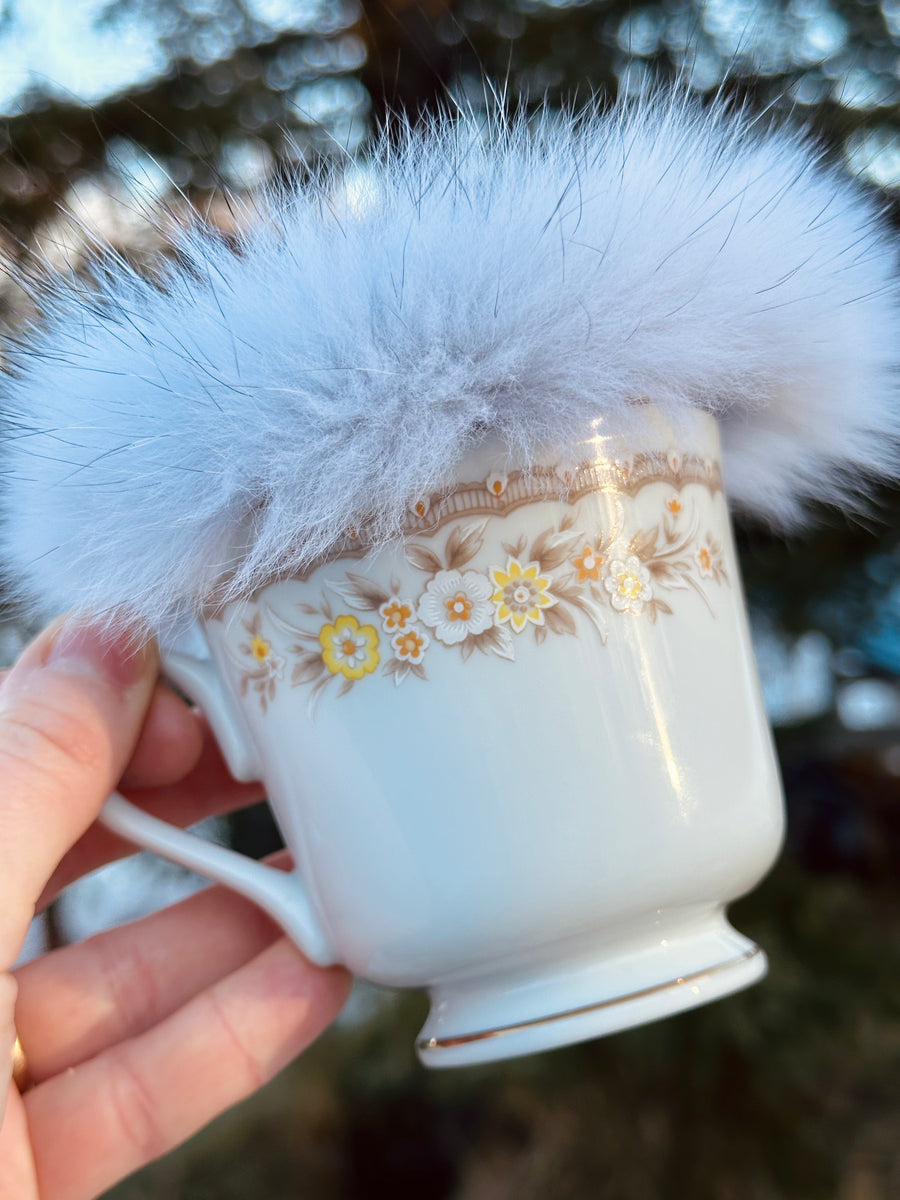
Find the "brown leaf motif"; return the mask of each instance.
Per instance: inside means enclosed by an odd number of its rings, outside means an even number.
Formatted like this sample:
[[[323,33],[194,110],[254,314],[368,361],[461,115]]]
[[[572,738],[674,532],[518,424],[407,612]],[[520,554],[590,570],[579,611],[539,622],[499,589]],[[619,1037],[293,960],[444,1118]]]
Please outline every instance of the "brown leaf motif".
[[[628,553],[635,556],[644,561],[652,557],[655,551],[659,537],[659,526],[651,530],[641,530],[633,535],[628,545]]]
[[[661,497],[657,523],[629,527],[626,493],[612,497],[601,529],[597,510],[570,500],[559,522],[532,535],[512,528],[514,508],[472,523],[456,519],[442,544],[439,523],[405,545],[406,571],[396,569],[383,580],[355,569],[327,581],[320,593],[292,605],[289,619],[265,605],[250,608],[242,623],[245,636],[237,643],[238,689],[242,697],[255,697],[264,714],[278,696],[278,682],[287,676],[291,687],[307,689],[312,704],[328,689],[338,698],[380,676],[398,686],[412,677],[425,682],[428,656],[458,653],[467,664],[476,653],[515,662],[518,639],[530,623],[538,647],[557,637],[592,636],[605,645],[620,621],[645,621],[652,625],[676,614],[669,598],[693,591],[714,617],[709,585],[731,586],[721,539],[699,518],[700,509],[688,490]],[[696,466],[680,456],[676,465],[656,463],[652,483],[681,472],[692,487],[706,487],[712,497],[714,487],[695,478]],[[512,476],[493,496],[521,507],[520,478]],[[359,613],[377,614],[372,619],[334,610],[326,591]],[[535,489],[533,502],[547,499],[546,489]]]
[[[464,659],[468,658],[475,649],[484,654],[493,653],[501,657],[514,661],[512,638],[507,629],[502,626],[495,625],[479,634],[471,635],[462,646],[462,650]]]
[[[331,581],[328,586],[350,605],[360,611],[375,611],[389,599],[390,593],[384,588],[372,580],[359,574],[347,571],[346,582]]]
[[[412,565],[423,571],[432,574],[436,573],[442,569],[442,562],[433,551],[416,543],[409,543],[405,549],[406,556]]]
[[[578,539],[578,535],[570,532],[557,532],[552,529],[545,531],[536,538],[533,544],[530,557],[532,561],[537,562],[543,575],[561,566],[568,558]]]
[[[561,606],[545,609],[544,618],[547,626],[553,633],[576,635],[577,631],[574,619],[569,611]]]
[[[326,670],[321,654],[302,652],[298,657],[291,674],[291,685],[296,686],[311,682],[320,677]]]
[[[448,569],[460,569],[471,561],[481,549],[483,544],[483,534],[487,521],[466,527],[458,526],[453,529],[447,542],[446,555]]]
[[[504,551],[508,557],[516,559],[521,559],[527,545],[527,536],[523,533],[516,543],[502,542],[501,544]]]

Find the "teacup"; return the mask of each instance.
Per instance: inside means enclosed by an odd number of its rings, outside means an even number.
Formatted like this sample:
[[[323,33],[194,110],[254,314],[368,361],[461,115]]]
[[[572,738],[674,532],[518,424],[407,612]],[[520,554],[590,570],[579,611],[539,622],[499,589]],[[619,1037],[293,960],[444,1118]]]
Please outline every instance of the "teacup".
[[[315,963],[340,963],[379,985],[428,988],[433,1005],[416,1047],[427,1066],[463,1065],[514,1056],[610,1033],[710,1001],[757,981],[767,970],[763,952],[729,925],[724,905],[752,888],[775,861],[784,827],[778,770],[758,686],[722,480],[717,423],[699,411],[675,424],[648,410],[640,438],[594,433],[577,463],[546,460],[521,472],[497,444],[485,443],[464,458],[453,488],[413,502],[402,539],[372,551],[363,530],[349,529],[341,548],[302,577],[273,579],[255,594],[210,610],[198,622],[208,653],[167,655],[165,673],[203,707],[235,777],[262,780],[296,868],[286,875],[154,819],[115,795],[103,817],[114,830],[259,901]]]

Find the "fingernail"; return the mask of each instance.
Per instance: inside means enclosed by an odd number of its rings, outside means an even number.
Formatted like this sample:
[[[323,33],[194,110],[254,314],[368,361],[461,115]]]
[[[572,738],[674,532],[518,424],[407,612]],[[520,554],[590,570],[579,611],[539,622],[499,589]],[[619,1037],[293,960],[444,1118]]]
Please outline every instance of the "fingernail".
[[[115,688],[128,689],[140,679],[146,667],[148,648],[134,633],[116,633],[96,627],[76,618],[64,620],[56,629],[47,631],[47,644],[41,657],[43,664],[68,672],[98,676]]]

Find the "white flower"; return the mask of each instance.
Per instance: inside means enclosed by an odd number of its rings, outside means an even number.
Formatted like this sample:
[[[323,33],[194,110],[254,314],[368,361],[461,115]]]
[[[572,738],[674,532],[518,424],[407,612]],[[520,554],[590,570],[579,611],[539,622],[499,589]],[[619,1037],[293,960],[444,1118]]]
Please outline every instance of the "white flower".
[[[282,656],[270,655],[266,665],[269,675],[273,678],[279,680],[283,680],[286,661]]]
[[[415,605],[413,601],[393,595],[379,607],[379,612],[385,632],[392,632],[409,628],[416,620]]]
[[[492,588],[487,578],[472,571],[445,570],[439,572],[428,584],[418,604],[418,617],[424,624],[433,629],[436,639],[450,646],[464,641],[468,636],[485,632],[493,624],[493,608],[490,602]]]
[[[699,547],[694,556],[699,568],[701,578],[712,578],[719,582],[727,581],[727,577],[723,561],[721,544],[713,539],[709,533],[707,538]]]
[[[618,612],[641,613],[645,605],[652,597],[649,571],[634,554],[623,559],[615,558],[610,561],[603,583],[613,608]]]
[[[395,652],[396,658],[405,663],[416,665],[420,664],[423,660],[425,652],[430,644],[430,639],[428,634],[414,626],[410,627],[396,634],[391,640],[391,644]]]
[[[713,576],[713,553],[709,546],[704,544],[700,546],[695,555],[700,571],[701,577],[707,578]]]

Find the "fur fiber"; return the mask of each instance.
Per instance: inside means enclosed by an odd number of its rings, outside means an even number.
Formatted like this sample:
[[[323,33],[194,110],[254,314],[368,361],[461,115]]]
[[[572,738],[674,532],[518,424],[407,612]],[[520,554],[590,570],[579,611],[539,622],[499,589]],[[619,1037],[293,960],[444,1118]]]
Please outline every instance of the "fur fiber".
[[[645,398],[677,415],[684,406],[700,406],[721,418],[728,492],[734,503],[785,529],[799,524],[809,499],[859,507],[870,479],[893,475],[898,465],[900,326],[893,243],[878,209],[799,133],[760,125],[720,104],[704,109],[674,92],[612,109],[506,125],[491,116],[447,118],[383,144],[370,160],[271,203],[236,253],[203,230],[190,235],[162,288],[110,259],[99,283],[61,285],[45,306],[45,322],[11,350],[0,397],[3,419],[1,556],[14,588],[41,614],[75,608],[132,620],[167,638],[217,587],[228,596],[245,592],[276,571],[306,565],[376,512],[378,539],[395,535],[410,501],[445,484],[461,456],[488,430],[501,436],[520,465],[548,443],[569,453],[599,415],[609,429],[638,423]]]

